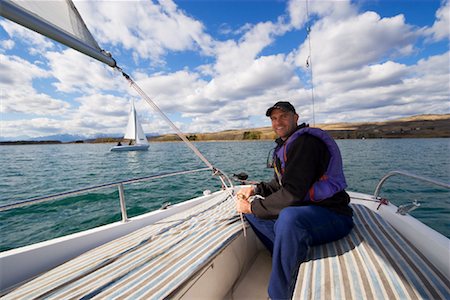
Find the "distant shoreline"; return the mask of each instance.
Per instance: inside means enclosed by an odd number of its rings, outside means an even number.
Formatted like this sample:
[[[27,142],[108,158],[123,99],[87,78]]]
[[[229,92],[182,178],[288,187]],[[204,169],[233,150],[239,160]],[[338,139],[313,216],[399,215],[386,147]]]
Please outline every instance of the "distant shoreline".
[[[50,141],[4,141],[0,142],[0,146],[28,145],[57,145],[80,144],[117,144],[117,142],[93,142],[89,141],[79,142],[72,142]],[[391,137],[369,138],[333,138],[336,140],[346,140],[383,139],[422,139],[435,138],[439,139],[441,138],[445,139],[450,137],[434,137],[430,136],[420,137],[409,136],[407,137]],[[227,142],[244,142],[267,141],[274,141],[274,139],[264,139],[242,140],[233,139],[231,140],[202,140],[190,141],[193,142]],[[184,142],[180,139],[176,140],[149,140],[149,143],[179,143]]]
[[[389,121],[378,122],[345,123],[323,124],[318,124],[315,126],[326,131],[335,139],[375,139],[398,138],[450,138],[450,114],[443,114],[439,115],[421,115]],[[226,130],[218,132],[206,133],[189,133],[185,136],[191,141],[237,141],[274,140],[276,137],[270,126],[269,127],[256,128],[232,130]],[[94,139],[80,140],[68,142],[64,142],[57,140],[33,141],[1,141],[0,145],[61,144],[86,143],[116,143],[122,139],[118,138],[98,138]],[[181,140],[176,134],[166,134],[164,135],[148,137],[149,142],[176,142]]]
[[[56,140],[50,140],[46,141],[0,141],[0,145],[26,145],[43,144],[63,144],[63,142]]]

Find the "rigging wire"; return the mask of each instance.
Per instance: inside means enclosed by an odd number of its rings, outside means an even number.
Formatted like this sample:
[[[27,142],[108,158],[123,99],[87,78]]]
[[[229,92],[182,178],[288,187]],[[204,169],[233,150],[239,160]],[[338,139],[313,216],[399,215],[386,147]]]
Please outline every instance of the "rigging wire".
[[[306,3],[306,7],[307,23],[306,27],[308,42],[308,51],[309,49],[308,57],[306,61],[306,69],[307,67],[310,71],[311,89],[312,111],[313,126],[315,126],[315,100],[314,91],[313,70],[313,66],[312,59],[311,54],[312,56],[311,37],[310,17],[309,14],[309,4],[308,6],[309,1],[308,0],[304,3]]]
[[[164,113],[152,100],[130,77],[130,76],[125,73],[118,67],[116,67],[122,74],[127,80],[130,84],[137,92],[154,110],[160,114],[163,118],[172,128],[175,132],[187,145],[191,149],[211,170],[217,170],[203,155],[186,137],[181,131]]]

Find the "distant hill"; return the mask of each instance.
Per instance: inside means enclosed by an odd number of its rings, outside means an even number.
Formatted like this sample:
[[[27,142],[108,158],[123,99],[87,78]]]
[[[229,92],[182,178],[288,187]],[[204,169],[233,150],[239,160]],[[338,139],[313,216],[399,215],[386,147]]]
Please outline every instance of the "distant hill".
[[[441,115],[418,115],[394,120],[379,122],[364,122],[344,123],[322,124],[316,124],[317,127],[327,131],[336,139],[386,138],[419,138],[450,137],[450,114],[443,114]],[[256,128],[233,130],[228,130],[210,133],[190,133],[186,135],[190,140],[197,141],[228,140],[272,140],[276,138],[271,127]],[[168,134],[151,138],[150,141],[177,141],[180,139],[174,134]]]
[[[356,122],[325,124],[318,124],[315,126],[328,132],[336,139],[388,138],[450,138],[450,114],[428,114],[426,115],[419,115],[381,122]],[[260,128],[238,129],[226,130],[218,132],[204,133],[190,133],[186,134],[189,140],[195,141],[248,140],[272,140],[277,138],[270,127],[262,127]],[[17,141],[0,141],[0,145],[23,144],[71,143],[117,143],[123,136],[119,134],[116,134],[107,136],[103,134],[92,138],[78,135],[62,134]],[[146,135],[150,142],[169,141],[181,141],[175,134],[159,135],[152,133]]]
[[[62,134],[58,135],[53,135],[41,137],[33,138],[27,140],[32,141],[51,141],[70,142],[82,140],[85,140],[86,138],[85,136],[77,135],[65,134]]]

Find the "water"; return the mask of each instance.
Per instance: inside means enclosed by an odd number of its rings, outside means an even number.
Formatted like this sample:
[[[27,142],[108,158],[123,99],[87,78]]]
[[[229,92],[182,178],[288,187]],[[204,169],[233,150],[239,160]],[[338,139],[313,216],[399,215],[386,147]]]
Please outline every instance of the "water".
[[[110,144],[77,144],[0,146],[0,162],[3,170],[0,176],[0,205],[34,197],[38,197],[95,185],[174,171],[203,168],[204,164],[182,143],[151,143],[149,152],[109,152]],[[448,155],[450,148],[450,139],[379,139],[375,140],[337,140],[343,156],[344,169],[349,186],[348,190],[372,194],[380,178],[391,170],[403,170],[446,182],[450,181],[450,166]],[[0,251],[26,245],[121,220],[117,188],[109,188],[77,196],[0,213]],[[129,218],[156,209],[169,199],[172,204],[201,195],[204,189],[217,190],[221,183],[207,172],[184,175],[124,186]],[[403,177],[393,177],[384,184],[381,195],[397,205],[418,199],[422,206],[411,214],[426,224],[450,238],[450,229],[448,218],[450,210],[450,191]],[[273,171],[266,168],[266,158],[274,143],[269,141],[250,142],[199,142],[195,144],[214,166],[229,174],[245,171],[250,175],[250,180],[269,180]]]

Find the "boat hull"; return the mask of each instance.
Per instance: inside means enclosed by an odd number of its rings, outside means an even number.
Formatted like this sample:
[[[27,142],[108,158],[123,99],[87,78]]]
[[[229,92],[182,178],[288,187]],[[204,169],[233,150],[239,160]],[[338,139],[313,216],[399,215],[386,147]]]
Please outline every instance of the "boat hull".
[[[149,145],[124,145],[122,146],[115,146],[110,149],[110,151],[147,151],[149,147]]]

